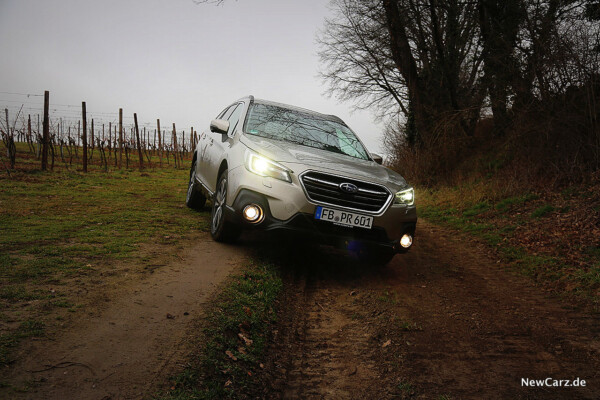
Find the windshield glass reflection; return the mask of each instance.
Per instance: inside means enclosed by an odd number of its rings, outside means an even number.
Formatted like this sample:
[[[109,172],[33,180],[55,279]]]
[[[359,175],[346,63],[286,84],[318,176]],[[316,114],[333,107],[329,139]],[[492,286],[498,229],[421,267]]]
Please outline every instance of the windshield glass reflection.
[[[281,140],[310,147],[326,150],[365,160],[369,159],[368,154],[353,132],[345,125],[334,120],[325,118],[318,115],[268,104],[254,103],[251,108],[247,119],[245,133],[271,139]]]

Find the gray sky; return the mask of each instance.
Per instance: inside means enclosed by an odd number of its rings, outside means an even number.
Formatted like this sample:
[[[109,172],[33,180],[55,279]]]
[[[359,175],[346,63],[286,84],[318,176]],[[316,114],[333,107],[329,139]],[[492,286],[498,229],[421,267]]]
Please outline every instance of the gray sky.
[[[238,98],[248,95],[295,105],[339,116],[357,133],[371,151],[381,152],[380,138],[382,127],[375,124],[370,113],[358,111],[351,113],[351,106],[324,95],[326,87],[317,75],[319,67],[315,35],[323,26],[324,18],[329,15],[328,0],[228,0],[221,6],[197,5],[191,0],[0,0],[0,106],[9,108],[12,119],[23,102],[25,113],[37,114],[42,108],[43,96],[26,97],[20,94],[43,94],[44,89],[50,91],[51,117],[80,118],[82,100],[86,101],[87,109],[97,124],[117,121],[118,108],[122,107],[129,124],[135,111],[139,120],[154,130],[157,117],[168,130],[175,121],[178,131],[204,130],[220,110]]]

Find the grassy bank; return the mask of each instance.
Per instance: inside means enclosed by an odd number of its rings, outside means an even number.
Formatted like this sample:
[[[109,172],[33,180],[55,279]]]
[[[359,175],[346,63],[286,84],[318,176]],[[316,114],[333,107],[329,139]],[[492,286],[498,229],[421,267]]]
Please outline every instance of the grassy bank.
[[[491,181],[479,181],[472,183],[464,183],[458,186],[418,190],[419,215],[432,222],[465,232],[478,238],[496,251],[502,262],[550,289],[562,294],[576,295],[598,306],[600,299],[600,185],[584,185],[572,186],[559,191],[538,191],[534,192],[505,187],[501,191],[498,184]]]
[[[274,265],[259,260],[245,265],[239,273],[231,277],[217,296],[202,323],[202,332],[196,344],[196,349],[185,369],[171,380],[170,389],[156,397],[162,399],[211,399],[234,398],[258,398],[262,392],[262,372],[265,349],[272,326],[276,322],[275,301],[282,287],[282,281],[277,269]]]
[[[45,330],[62,323],[70,315],[86,311],[82,291],[93,293],[94,288],[129,272],[143,272],[152,266],[149,254],[164,245],[172,247],[206,226],[207,212],[200,214],[191,211],[184,206],[187,177],[187,170],[169,168],[147,169],[143,172],[131,170],[120,170],[109,173],[94,171],[87,174],[67,169],[45,172],[34,170],[15,170],[0,176],[0,365],[11,362],[11,350],[24,338],[43,335]]]

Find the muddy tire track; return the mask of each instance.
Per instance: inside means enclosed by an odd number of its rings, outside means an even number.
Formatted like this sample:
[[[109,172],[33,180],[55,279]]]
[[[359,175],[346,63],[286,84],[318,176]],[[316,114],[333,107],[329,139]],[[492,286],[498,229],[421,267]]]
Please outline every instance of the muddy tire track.
[[[283,398],[357,398],[370,392],[372,384],[378,376],[377,366],[372,355],[365,353],[365,349],[371,349],[372,335],[368,326],[362,325],[354,317],[357,305],[344,306],[344,297],[349,297],[350,293],[343,287],[321,287],[320,281],[310,280],[307,285],[304,300],[306,306],[298,331],[298,335],[293,352],[297,357],[292,358],[285,379],[287,384],[282,394]]]
[[[415,248],[407,255],[397,257],[384,269],[366,268],[327,250],[317,249],[279,259],[286,281],[285,295],[280,306],[281,316],[268,367],[271,372],[269,398],[346,399],[370,398],[469,399],[600,399],[600,330],[598,314],[546,294],[530,280],[503,268],[484,247],[446,230],[424,223],[420,227]],[[586,379],[586,387],[526,387],[521,379],[547,379]]]

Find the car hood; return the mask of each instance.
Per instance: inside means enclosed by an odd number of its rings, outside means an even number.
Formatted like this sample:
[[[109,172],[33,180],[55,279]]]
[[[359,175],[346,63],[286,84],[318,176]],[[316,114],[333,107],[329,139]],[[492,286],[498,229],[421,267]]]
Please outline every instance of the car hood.
[[[408,186],[403,177],[397,173],[370,160],[363,160],[342,154],[283,141],[269,139],[253,135],[241,134],[240,141],[252,150],[272,160],[280,163],[291,169],[297,175],[309,169],[350,177],[372,181],[385,185],[395,190],[400,190]]]

